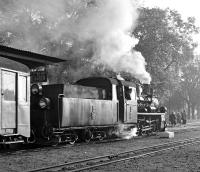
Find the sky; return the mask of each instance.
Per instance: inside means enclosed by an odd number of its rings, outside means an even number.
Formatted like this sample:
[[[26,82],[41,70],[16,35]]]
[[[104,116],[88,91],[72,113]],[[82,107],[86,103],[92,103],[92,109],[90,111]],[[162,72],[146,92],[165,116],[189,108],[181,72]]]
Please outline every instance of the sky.
[[[188,17],[195,17],[196,19],[196,25],[200,27],[200,1],[198,0],[143,0],[143,2],[146,6],[153,7],[167,8],[168,6],[170,9],[174,9],[176,10],[182,15],[183,19],[186,19]],[[194,38],[199,44],[199,46],[196,51],[199,55],[200,53],[200,33],[199,35],[194,37]]]

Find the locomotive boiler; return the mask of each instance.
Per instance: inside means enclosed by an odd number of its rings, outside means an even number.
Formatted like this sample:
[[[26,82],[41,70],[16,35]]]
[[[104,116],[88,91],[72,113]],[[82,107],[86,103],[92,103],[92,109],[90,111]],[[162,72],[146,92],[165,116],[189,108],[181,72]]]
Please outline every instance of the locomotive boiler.
[[[89,77],[77,81],[74,85],[58,84],[38,86],[34,84],[31,90],[32,93],[31,98],[32,105],[31,112],[31,116],[32,126],[36,133],[36,137],[41,142],[56,142],[54,143],[65,142],[73,143],[78,139],[88,142],[92,139],[103,139],[117,133],[122,125],[124,130],[128,131],[136,127],[139,135],[156,131],[164,130],[165,126],[165,110],[162,108],[154,108],[150,107],[152,100],[152,95],[144,89],[142,96],[138,96],[137,89],[138,85],[132,82],[116,79],[118,78],[96,77]]]

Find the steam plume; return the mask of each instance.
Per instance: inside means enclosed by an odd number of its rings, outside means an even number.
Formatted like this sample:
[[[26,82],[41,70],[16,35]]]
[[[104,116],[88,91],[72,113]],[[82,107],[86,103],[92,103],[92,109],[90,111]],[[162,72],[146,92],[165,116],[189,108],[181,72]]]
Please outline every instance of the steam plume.
[[[134,47],[137,41],[131,34],[132,31],[136,26],[138,14],[136,8],[132,0],[58,0],[54,1],[44,0],[0,0],[0,23],[1,21],[0,30],[1,33],[7,33],[9,45],[13,47],[50,55],[61,56],[66,56],[66,58],[83,57],[88,58],[97,63],[101,63],[117,72],[125,71],[130,73],[143,82],[149,83],[151,79],[149,74],[145,69],[145,61],[141,54],[133,50]]]
[[[125,125],[124,124],[120,124],[118,127],[118,129],[115,134],[116,135],[121,138],[126,139],[127,139],[127,140],[137,136],[137,128],[133,128],[129,130],[127,130]]]

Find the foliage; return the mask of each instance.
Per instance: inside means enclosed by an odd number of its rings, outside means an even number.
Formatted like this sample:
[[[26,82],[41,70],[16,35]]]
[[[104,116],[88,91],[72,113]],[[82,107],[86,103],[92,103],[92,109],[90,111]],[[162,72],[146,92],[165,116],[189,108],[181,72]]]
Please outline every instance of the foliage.
[[[186,102],[189,108],[188,109],[190,114],[190,110],[192,110],[192,114],[194,117],[194,112],[195,108],[200,105],[200,68],[200,63],[198,60],[194,60],[194,61],[182,67],[182,72],[180,84],[180,88],[179,90],[181,94],[181,95]]]
[[[147,63],[147,69],[150,73],[152,77],[152,81],[157,89],[157,93],[161,96],[165,97],[169,97],[171,94],[171,88],[176,89],[179,87],[180,75],[181,70],[181,66],[187,63],[193,59],[193,50],[196,46],[192,38],[193,34],[198,33],[198,27],[195,26],[195,19],[189,17],[187,21],[183,21],[180,14],[173,10],[167,9],[163,10],[158,8],[154,8],[150,9],[146,8],[141,8],[138,22],[138,26],[136,28],[132,33],[140,40],[135,48],[140,51],[145,58]]]
[[[106,66],[98,63],[92,59],[95,48],[94,43],[95,40],[87,39],[82,42],[84,37],[79,37],[81,30],[91,31],[83,27],[78,27],[78,30],[74,29],[74,25],[78,25],[85,15],[90,18],[89,11],[93,6],[96,12],[99,1],[95,0],[72,0],[55,2],[46,0],[40,1],[39,0],[29,3],[24,0],[19,0],[15,1],[11,0],[6,1],[4,0],[0,2],[0,23],[0,44],[48,55],[64,58],[68,60],[66,63],[48,67],[49,79],[53,82],[73,82],[81,77],[92,76],[114,76],[117,74]],[[196,45],[191,37],[199,31],[195,24],[195,18],[191,17],[184,21],[179,13],[176,11],[168,9],[163,10],[158,8],[140,8],[139,13],[138,26],[134,27],[132,33],[139,41],[134,49],[142,53],[147,63],[146,68],[152,77],[152,81],[157,93],[164,103],[171,97],[171,102],[179,101],[181,96],[185,100],[194,105],[198,101],[199,97],[197,93],[199,88],[199,64],[192,63],[194,58],[193,51]],[[129,80],[134,80],[130,73],[122,72],[122,76]],[[95,32],[93,29],[87,36],[92,37]],[[111,28],[115,26],[111,23],[107,22]],[[36,3],[38,2],[46,5],[43,6]],[[55,7],[61,10],[54,10]],[[120,26],[117,21],[116,26]],[[9,10],[14,11],[12,14]],[[101,2],[107,2],[106,0]],[[63,6],[60,2],[64,4]]]

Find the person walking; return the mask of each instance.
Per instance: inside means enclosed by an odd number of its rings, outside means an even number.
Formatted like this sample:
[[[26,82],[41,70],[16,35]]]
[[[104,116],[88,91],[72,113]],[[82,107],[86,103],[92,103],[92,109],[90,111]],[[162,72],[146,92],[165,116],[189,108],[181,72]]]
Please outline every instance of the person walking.
[[[186,113],[184,109],[181,115],[183,125],[184,124],[186,124]]]
[[[182,118],[180,112],[177,112],[176,114],[177,124],[180,124],[181,126],[181,122]]]
[[[176,125],[176,119],[175,112],[172,112],[169,116],[169,120],[172,126],[172,127]]]

